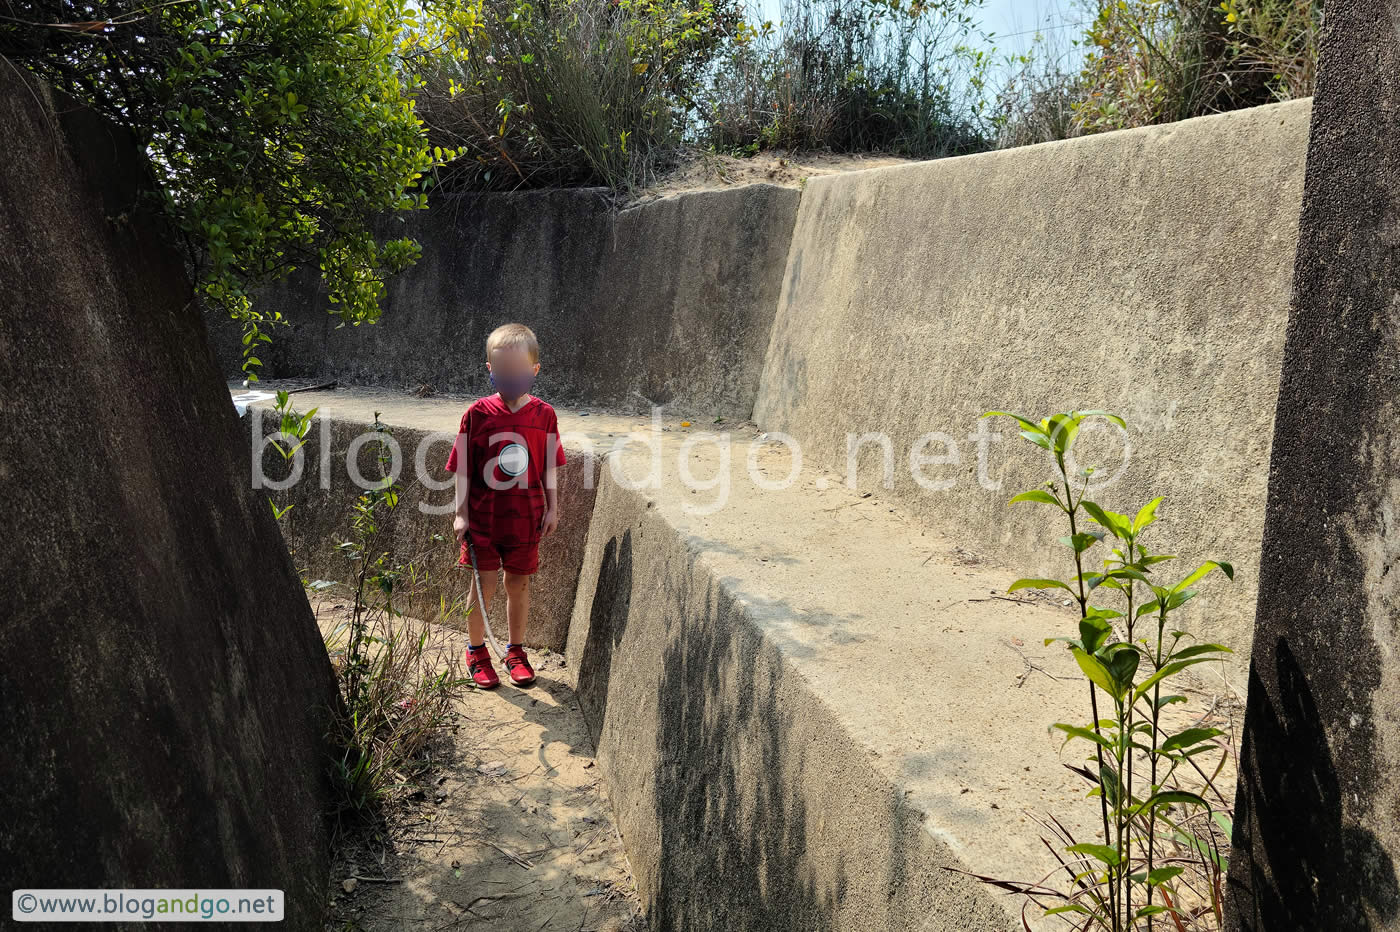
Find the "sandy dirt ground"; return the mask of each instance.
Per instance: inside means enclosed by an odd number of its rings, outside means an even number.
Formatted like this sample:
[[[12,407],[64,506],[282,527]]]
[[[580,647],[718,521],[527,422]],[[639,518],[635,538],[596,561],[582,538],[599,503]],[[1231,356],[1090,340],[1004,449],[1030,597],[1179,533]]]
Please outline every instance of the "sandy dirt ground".
[[[486,691],[466,687],[455,705],[457,725],[423,791],[390,808],[382,827],[345,834],[337,844],[331,882],[331,929],[373,932],[407,929],[503,932],[646,932],[647,928],[578,703],[563,675],[563,657],[544,651],[531,651],[536,683],[524,689],[511,685],[498,662],[502,685]],[[347,620],[351,612],[345,598],[314,596],[311,602],[324,632]],[[465,646],[465,634],[430,625],[432,648],[459,659]]]
[[[634,204],[691,191],[719,189],[746,184],[765,183],[788,187],[800,187],[808,177],[910,163],[911,159],[873,154],[840,154],[816,152],[790,152],[776,150],[762,152],[750,157],[739,157],[699,151],[687,154],[678,165],[667,171],[630,202]]]

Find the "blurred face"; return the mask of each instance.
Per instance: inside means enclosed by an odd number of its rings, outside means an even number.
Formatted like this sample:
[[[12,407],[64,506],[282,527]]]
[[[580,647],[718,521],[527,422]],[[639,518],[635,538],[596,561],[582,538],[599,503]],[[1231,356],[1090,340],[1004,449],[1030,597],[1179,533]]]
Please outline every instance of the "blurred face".
[[[525,394],[539,370],[539,363],[531,361],[529,351],[523,347],[498,347],[489,354],[487,365],[494,386],[505,400],[513,400]]]

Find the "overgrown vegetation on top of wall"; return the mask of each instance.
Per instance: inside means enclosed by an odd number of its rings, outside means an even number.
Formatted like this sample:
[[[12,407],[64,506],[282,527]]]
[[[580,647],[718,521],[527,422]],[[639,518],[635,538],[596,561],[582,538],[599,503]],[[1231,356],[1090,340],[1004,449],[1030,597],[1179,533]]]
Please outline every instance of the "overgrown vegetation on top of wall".
[[[820,149],[929,158],[1173,120],[1310,94],[1322,5],[1315,0],[1090,0],[1089,57],[1069,65],[1041,44],[1018,60],[1019,69],[1003,87],[992,87],[992,40],[979,28],[981,0],[781,0],[779,22],[760,21],[740,0],[192,0],[144,7],[129,0],[104,0],[78,9],[60,0],[0,0],[0,53],[134,131],[160,181],[160,196],[186,248],[204,300],[243,322],[246,373],[256,379],[259,349],[283,321],[252,306],[253,290],[313,262],[320,268],[335,314],[352,326],[377,321],[384,280],[417,261],[419,245],[405,237],[382,239],[370,234],[370,217],[385,211],[423,208],[430,186],[469,190],[600,184],[627,192],[645,187],[690,148],[749,155],[763,149]]]
[[[421,108],[435,144],[467,152],[443,178],[443,185],[464,189],[593,184],[628,190],[644,186],[686,149],[696,147],[746,154],[773,147],[892,152],[922,158],[985,148],[981,78],[987,57],[970,46],[978,0],[783,0],[782,23],[756,22],[740,0],[484,0],[476,9],[480,26],[455,54],[417,56],[410,66],[422,77]]]
[[[706,68],[744,24],[736,0],[484,0],[477,9],[477,26],[456,50],[414,57],[408,64],[423,82],[419,106],[435,144],[465,151],[442,179],[447,187],[468,190],[601,184],[623,190],[644,185],[682,142],[686,110]]]
[[[1309,96],[1313,93],[1322,10],[1321,0],[1100,0],[1086,4],[1087,31],[1069,46],[1050,37],[1041,39],[1029,54],[1023,56],[996,100],[997,145],[1006,147],[1072,137],[1089,133],[1151,125]],[[1079,46],[1088,46],[1081,62]]]
[[[1046,39],[999,70],[994,38],[981,31],[982,0],[781,0],[778,22],[760,20],[742,0],[486,0],[476,9],[481,25],[459,55],[417,57],[413,65],[423,73],[422,109],[435,143],[468,151],[443,181],[463,190],[586,183],[629,189],[646,186],[669,163],[695,148],[741,155],[771,148],[871,152],[929,158],[1159,123],[1305,96],[1312,92],[1322,4],[1313,0],[1085,0],[1082,35],[1065,47]]]
[[[751,23],[709,71],[696,106],[695,141],[727,151],[753,152],[763,148],[826,148],[842,152],[884,152],[922,159],[985,149],[989,112],[986,99],[987,52],[977,49],[980,0],[780,0],[780,21]]]

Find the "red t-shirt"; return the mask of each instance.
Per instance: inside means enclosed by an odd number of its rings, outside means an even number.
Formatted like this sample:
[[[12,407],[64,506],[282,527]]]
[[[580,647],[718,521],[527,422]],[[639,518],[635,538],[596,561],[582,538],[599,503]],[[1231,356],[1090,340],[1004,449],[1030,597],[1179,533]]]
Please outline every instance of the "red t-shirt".
[[[544,489],[545,465],[552,459],[556,467],[565,464],[565,453],[559,438],[556,414],[552,406],[533,396],[518,410],[513,413],[497,393],[474,401],[460,418],[459,435],[446,462],[446,470],[457,473],[459,446],[465,456],[469,483],[467,499],[468,528],[475,534],[503,547],[526,545],[539,541],[541,520],[547,505]]]

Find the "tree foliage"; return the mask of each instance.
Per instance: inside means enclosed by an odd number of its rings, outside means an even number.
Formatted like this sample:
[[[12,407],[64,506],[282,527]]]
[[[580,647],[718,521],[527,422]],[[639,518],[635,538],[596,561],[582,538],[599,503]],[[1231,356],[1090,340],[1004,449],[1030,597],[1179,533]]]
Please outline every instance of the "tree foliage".
[[[243,321],[246,373],[255,380],[256,352],[280,317],[255,310],[249,291],[315,261],[342,325],[376,321],[385,277],[411,266],[421,251],[410,238],[377,239],[370,226],[375,213],[424,207],[431,174],[456,154],[430,147],[411,95],[415,84],[400,65],[404,56],[457,42],[474,24],[471,7],[455,7],[452,17],[424,24],[406,0],[169,0],[151,3],[0,0],[0,53],[34,71],[49,83],[130,129],[148,156],[160,183],[157,193],[188,249],[203,299]]]
[[[668,160],[682,141],[687,111],[695,107],[694,95],[728,37],[743,25],[739,0],[484,0],[475,10],[477,27],[444,54],[416,56],[412,66],[425,84],[420,98],[433,142],[463,149],[467,157],[457,161],[442,182],[455,188],[513,188],[564,185],[603,185],[622,190],[640,187],[653,180],[657,164]],[[446,14],[458,0],[436,0],[435,11]]]

